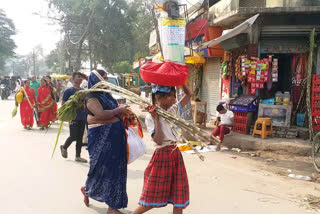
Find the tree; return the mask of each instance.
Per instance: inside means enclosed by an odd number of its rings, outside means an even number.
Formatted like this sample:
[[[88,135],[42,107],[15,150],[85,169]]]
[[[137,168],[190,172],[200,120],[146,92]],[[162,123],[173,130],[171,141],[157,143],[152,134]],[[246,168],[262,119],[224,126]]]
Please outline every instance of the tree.
[[[10,57],[14,56],[14,49],[16,48],[16,44],[12,38],[12,36],[16,34],[16,31],[15,26],[12,20],[6,16],[5,12],[1,9],[0,10],[0,69],[3,70],[5,63],[6,59],[10,58]]]
[[[62,74],[65,73],[65,68],[67,56],[68,55],[67,52],[65,44],[65,41],[61,40],[56,45],[56,49],[52,50],[49,55],[46,56],[45,59],[46,64],[50,70],[54,73],[58,73]]]
[[[122,73],[131,73],[132,71],[132,66],[130,62],[126,61],[122,61],[120,62],[119,62],[113,65],[112,67],[112,71],[115,73],[121,74]]]
[[[149,54],[148,46],[149,38],[149,34],[152,29],[150,6],[149,1],[145,0],[128,1],[126,0],[94,0],[90,1],[84,0],[50,0],[51,9],[52,7],[61,14],[54,20],[61,20],[61,25],[64,29],[65,35],[64,41],[66,45],[67,59],[73,66],[75,71],[80,69],[82,60],[91,59],[94,68],[101,64],[108,69],[112,69],[113,66],[119,62],[126,61],[130,64],[137,58],[145,56]]]
[[[150,34],[153,29],[152,14],[151,9],[152,11],[152,6],[149,0],[136,0],[130,3],[130,7],[129,16],[132,16],[134,19],[132,26],[132,33],[134,38],[134,42],[132,43],[134,50],[134,60],[137,60],[143,57],[145,57],[149,55],[149,40]]]

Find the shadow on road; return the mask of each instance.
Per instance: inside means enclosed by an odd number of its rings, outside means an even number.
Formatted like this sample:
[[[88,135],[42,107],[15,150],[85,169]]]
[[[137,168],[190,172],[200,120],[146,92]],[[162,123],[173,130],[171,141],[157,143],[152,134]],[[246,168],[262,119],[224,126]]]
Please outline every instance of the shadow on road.
[[[108,208],[104,208],[98,207],[94,205],[90,204],[90,207],[89,208],[94,210],[99,214],[103,214],[107,213]],[[125,214],[130,214],[133,212],[126,209],[121,209],[120,211]]]
[[[87,163],[83,163],[77,162],[73,160],[68,160],[70,159],[66,160],[66,162],[75,164],[86,167],[87,168],[89,168],[89,164]]]

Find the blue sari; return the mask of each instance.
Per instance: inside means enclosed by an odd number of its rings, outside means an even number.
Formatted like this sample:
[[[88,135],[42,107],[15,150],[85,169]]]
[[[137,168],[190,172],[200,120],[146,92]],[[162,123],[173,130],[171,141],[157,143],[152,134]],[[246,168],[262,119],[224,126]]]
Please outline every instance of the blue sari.
[[[87,196],[100,202],[104,202],[111,208],[116,209],[127,208],[128,200],[126,189],[127,175],[127,147],[125,129],[122,121],[121,121],[110,124],[105,124],[95,128],[88,129],[88,150],[90,158],[90,167],[85,187],[85,192]],[[97,98],[103,107],[108,107],[108,109],[114,109],[118,107],[118,102],[109,94],[100,92],[91,93],[91,97]],[[90,74],[88,83],[90,88],[100,81],[93,72]]]

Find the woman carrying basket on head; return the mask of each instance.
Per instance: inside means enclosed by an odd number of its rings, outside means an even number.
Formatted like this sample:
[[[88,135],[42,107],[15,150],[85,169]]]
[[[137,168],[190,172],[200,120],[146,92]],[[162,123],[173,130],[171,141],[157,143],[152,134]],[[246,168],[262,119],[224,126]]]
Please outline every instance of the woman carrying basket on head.
[[[181,214],[185,208],[189,205],[189,188],[187,174],[182,155],[175,143],[180,139],[178,135],[172,127],[170,123],[166,121],[156,113],[156,108],[161,108],[176,116],[181,117],[182,109],[190,100],[193,95],[187,85],[183,85],[183,88],[185,96],[176,104],[176,92],[174,87],[154,85],[152,90],[153,94],[153,98],[156,102],[157,106],[152,106],[147,109],[149,112],[146,118],[146,126],[155,144],[156,149],[145,171],[144,178],[144,184],[141,196],[139,202],[139,207],[132,214],[142,214],[153,208],[165,207],[168,204],[173,204],[173,214]]]

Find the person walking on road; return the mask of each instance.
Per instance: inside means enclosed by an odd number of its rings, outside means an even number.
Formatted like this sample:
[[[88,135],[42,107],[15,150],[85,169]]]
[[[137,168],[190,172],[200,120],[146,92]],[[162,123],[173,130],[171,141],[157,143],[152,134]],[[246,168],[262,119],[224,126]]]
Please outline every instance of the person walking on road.
[[[144,184],[138,207],[132,214],[142,214],[152,209],[166,206],[169,204],[173,204],[173,214],[182,214],[184,209],[189,205],[189,187],[187,174],[182,155],[176,144],[179,139],[179,135],[171,127],[173,126],[156,113],[156,108],[161,108],[178,117],[181,116],[183,107],[189,102],[192,96],[192,93],[185,83],[183,86],[184,96],[177,104],[176,102],[176,91],[174,87],[170,87],[157,85],[153,85],[152,89],[153,95],[153,100],[156,101],[157,106],[151,106],[147,108],[149,112],[146,117],[146,123],[147,129],[153,140],[156,148],[152,157],[144,173]]]
[[[33,110],[35,103],[35,93],[34,89],[30,87],[30,80],[28,80],[25,82],[25,86],[23,87],[24,93],[23,100],[21,104],[20,105],[20,110],[21,122],[25,129],[30,130],[33,126],[34,122],[33,115]]]
[[[40,86],[40,83],[36,80],[36,76],[33,76],[31,80],[30,87],[34,89],[35,93],[35,97],[37,98],[38,94],[38,90]]]
[[[119,108],[117,101],[109,93],[95,92],[89,94],[86,98],[86,106],[88,110],[88,149],[90,157],[90,167],[85,187],[81,187],[81,191],[84,196],[84,202],[86,206],[89,206],[89,198],[106,203],[109,207],[107,213],[110,214],[118,214],[122,213],[117,209],[126,208],[128,203],[127,190],[126,192],[127,176],[127,142],[124,124],[123,123],[120,118],[120,114],[126,114],[129,112],[125,106],[120,106]],[[101,70],[91,72],[88,83],[88,88],[92,87],[101,81],[106,81],[108,77],[106,72]]]
[[[54,116],[54,113],[52,112],[52,108],[55,103],[55,102],[52,98],[49,86],[47,81],[44,77],[41,81],[41,86],[39,87],[39,91],[37,99],[37,107],[38,111],[40,114],[39,127],[40,125],[41,130],[43,130],[46,128],[48,128],[51,120]]]
[[[72,142],[76,141],[76,154],[75,161],[83,163],[87,163],[87,159],[81,158],[81,152],[83,136],[85,128],[86,119],[86,115],[85,111],[84,106],[80,108],[78,108],[76,113],[77,113],[75,120],[71,121],[69,125],[70,135],[65,142],[65,144],[60,146],[61,152],[63,158],[68,158],[68,154],[67,150],[72,143]],[[72,76],[73,82],[73,87],[71,87],[65,90],[64,95],[63,93],[62,105],[73,95],[78,91],[81,90],[80,86],[82,82],[84,77],[82,73],[78,72],[74,72]]]
[[[59,100],[57,96],[56,89],[53,84],[50,76],[49,76],[45,77],[45,78],[48,84],[48,88],[49,86],[51,96],[54,101],[54,103],[51,110],[51,114],[50,121],[53,122],[57,121],[58,120],[57,115],[58,106],[57,104],[58,100]]]

